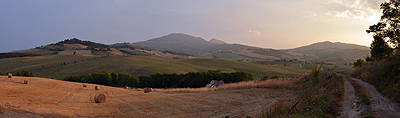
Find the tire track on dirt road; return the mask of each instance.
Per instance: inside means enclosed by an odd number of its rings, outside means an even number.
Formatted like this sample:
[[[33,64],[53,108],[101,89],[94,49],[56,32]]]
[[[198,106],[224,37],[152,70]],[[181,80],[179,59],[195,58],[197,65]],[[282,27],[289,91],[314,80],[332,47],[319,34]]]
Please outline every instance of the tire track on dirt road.
[[[347,79],[344,79],[344,91],[345,89],[344,95],[343,110],[340,115],[339,118],[353,118],[358,116],[364,111],[363,107],[360,107],[360,105],[357,105],[357,102],[360,101],[356,96],[355,94],[355,90],[353,86],[351,84]]]
[[[362,117],[362,114],[367,112],[376,113],[380,116],[386,118],[400,118],[400,114],[399,110],[400,110],[397,104],[392,102],[387,98],[383,96],[377,91],[375,87],[368,83],[364,82],[361,80],[354,78],[347,78],[349,79],[345,79],[345,84],[344,82],[345,89],[343,106],[343,110],[341,113],[340,118],[358,117]],[[349,81],[353,81],[356,82],[352,84],[358,84],[369,94],[371,103],[370,105],[363,104],[359,104],[361,100],[355,95],[355,90],[353,86]]]
[[[387,98],[381,95],[380,92],[378,92],[374,86],[361,80],[353,78],[350,78],[350,79],[355,81],[361,85],[364,89],[368,91],[371,97],[370,99],[372,103],[371,102],[371,106],[372,112],[375,112],[379,114],[384,117],[391,118],[400,118],[400,114],[399,109],[397,104],[392,102]]]

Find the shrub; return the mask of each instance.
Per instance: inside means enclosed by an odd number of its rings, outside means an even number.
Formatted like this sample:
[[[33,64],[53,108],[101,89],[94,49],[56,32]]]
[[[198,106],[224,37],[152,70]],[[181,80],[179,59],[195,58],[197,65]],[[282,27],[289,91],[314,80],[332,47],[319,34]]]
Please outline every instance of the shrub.
[[[28,70],[24,70],[19,72],[17,72],[16,75],[17,76],[32,77],[34,77],[32,73],[31,74]]]
[[[277,75],[273,75],[269,78],[272,79],[276,79],[281,78]]]
[[[365,60],[359,59],[357,60],[355,60],[357,61],[353,63],[353,68],[358,67],[363,65],[364,61]]]
[[[265,76],[260,79],[262,80],[268,80],[268,76]]]

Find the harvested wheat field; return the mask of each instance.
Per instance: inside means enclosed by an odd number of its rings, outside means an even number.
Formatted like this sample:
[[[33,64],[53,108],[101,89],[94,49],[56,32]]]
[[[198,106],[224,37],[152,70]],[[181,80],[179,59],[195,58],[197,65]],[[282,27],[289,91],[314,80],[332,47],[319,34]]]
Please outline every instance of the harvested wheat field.
[[[171,90],[155,89],[153,92],[144,94],[143,89],[127,89],[100,85],[102,89],[98,90],[92,89],[97,85],[93,84],[87,84],[88,87],[82,87],[82,83],[76,83],[50,79],[30,77],[23,77],[15,76],[11,79],[6,76],[0,76],[0,116],[19,117],[223,117],[227,116],[234,117],[257,116],[261,114],[262,110],[265,110],[280,99],[289,99],[293,98],[293,92],[288,90],[280,89],[258,88],[232,89],[207,89],[203,88],[195,89],[169,89]],[[94,98],[96,94],[104,94],[107,100],[103,103],[95,103]],[[29,84],[22,84],[25,79],[29,79]]]

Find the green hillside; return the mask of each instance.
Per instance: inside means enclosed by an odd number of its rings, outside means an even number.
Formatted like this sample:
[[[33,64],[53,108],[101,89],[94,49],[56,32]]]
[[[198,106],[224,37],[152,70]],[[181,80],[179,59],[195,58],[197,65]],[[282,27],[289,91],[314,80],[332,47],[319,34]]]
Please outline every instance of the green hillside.
[[[224,72],[245,71],[253,74],[256,78],[264,76],[278,75],[280,76],[289,77],[300,76],[309,71],[309,69],[305,69],[292,67],[288,67],[265,65],[248,63],[236,61],[232,61],[220,59],[194,58],[196,59],[171,59],[143,56],[109,56],[87,55],[55,55],[32,57],[24,57],[0,59],[0,73],[12,72],[15,73],[24,70],[29,70],[36,76],[50,78],[62,79],[68,75],[74,75],[78,76],[83,75],[87,75],[96,72],[111,72],[126,73],[134,75],[134,76],[147,75],[158,72],[163,73],[175,73],[200,72],[211,70],[220,70]]]

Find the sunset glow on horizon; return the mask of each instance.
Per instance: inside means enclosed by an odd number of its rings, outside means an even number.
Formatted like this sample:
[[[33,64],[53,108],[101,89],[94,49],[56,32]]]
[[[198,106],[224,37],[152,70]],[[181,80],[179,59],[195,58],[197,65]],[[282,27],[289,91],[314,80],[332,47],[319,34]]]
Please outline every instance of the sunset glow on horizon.
[[[350,43],[369,46],[372,40],[372,35],[365,32],[369,26],[378,22],[381,15],[380,4],[386,0],[267,0],[253,0],[249,1],[237,0],[198,0],[184,1],[176,0],[150,1],[128,0],[95,0],[66,0],[62,1],[44,0],[1,0],[0,5],[0,24],[1,28],[0,35],[0,52],[7,52],[17,50],[26,49],[57,42],[69,38],[75,38],[108,44],[127,42],[133,43],[143,41],[173,33],[182,33],[210,40],[214,38],[230,43],[235,43],[266,48],[285,49],[298,47],[325,41]]]

